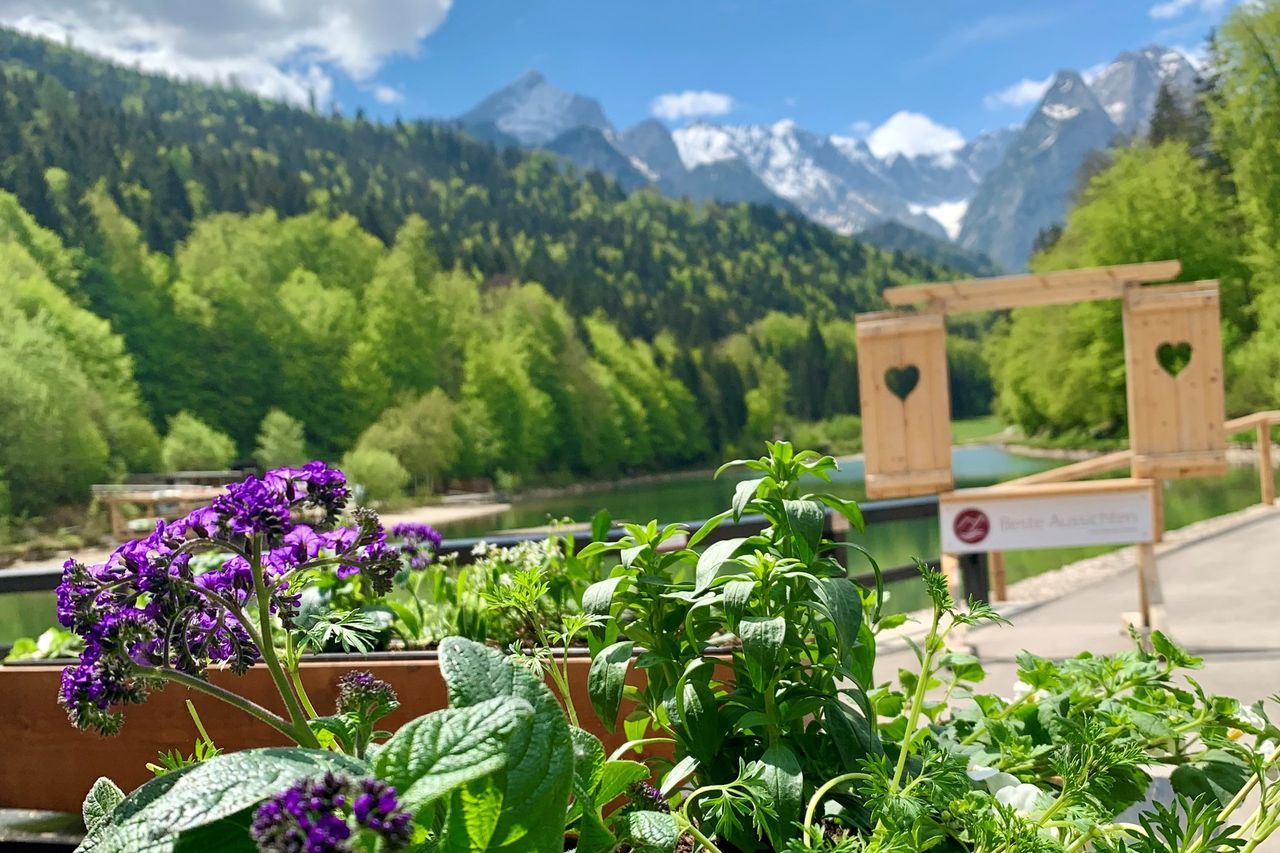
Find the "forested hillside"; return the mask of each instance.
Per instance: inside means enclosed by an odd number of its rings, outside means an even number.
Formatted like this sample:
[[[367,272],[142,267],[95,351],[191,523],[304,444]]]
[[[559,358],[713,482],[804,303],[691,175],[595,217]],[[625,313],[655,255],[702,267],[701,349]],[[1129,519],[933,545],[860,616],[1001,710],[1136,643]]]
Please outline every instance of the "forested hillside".
[[[1280,156],[1274,142],[1280,135],[1280,6],[1274,1],[1236,8],[1211,43],[1202,91],[1192,105],[1161,92],[1148,136],[1129,147],[1114,151],[1087,184],[1060,235],[1031,262],[1034,270],[1046,270],[1171,258],[1182,259],[1184,280],[1218,279],[1221,285],[1228,411],[1234,414],[1280,406],[1280,211]],[[1072,307],[1020,309],[998,327],[987,348],[1001,412],[1031,433],[1042,432],[1064,436],[1121,436],[1126,429],[1122,324],[1118,305],[1092,302]]]
[[[340,459],[397,490],[412,480],[421,489],[456,476],[599,476],[693,464],[813,421],[809,435],[857,441],[852,315],[877,305],[884,286],[949,276],[949,270],[902,252],[886,252],[768,207],[692,205],[645,192],[628,195],[598,173],[580,174],[548,154],[496,149],[449,127],[417,122],[388,125],[287,107],[241,93],[138,74],[47,42],[0,31],[0,191],[0,248],[5,252],[3,304],[23,317],[0,331],[6,349],[0,404],[7,418],[0,470],[14,512],[39,512],[83,494],[83,485],[131,471],[310,453]],[[991,394],[984,367],[962,340],[954,383],[967,411],[985,409]],[[52,318],[66,315],[98,336],[95,343]],[[70,365],[57,380],[75,385],[79,395],[55,390],[56,358]],[[52,437],[44,427],[54,421],[77,426]],[[77,454],[55,447],[75,435]]]

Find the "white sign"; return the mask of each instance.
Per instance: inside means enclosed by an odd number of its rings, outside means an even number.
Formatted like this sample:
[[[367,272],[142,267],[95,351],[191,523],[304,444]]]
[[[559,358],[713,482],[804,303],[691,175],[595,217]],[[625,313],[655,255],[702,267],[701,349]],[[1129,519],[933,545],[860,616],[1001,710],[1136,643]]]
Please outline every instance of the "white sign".
[[[942,552],[954,554],[1095,545],[1128,544],[1154,541],[1153,480],[1136,479],[1108,480],[960,490],[939,496]]]

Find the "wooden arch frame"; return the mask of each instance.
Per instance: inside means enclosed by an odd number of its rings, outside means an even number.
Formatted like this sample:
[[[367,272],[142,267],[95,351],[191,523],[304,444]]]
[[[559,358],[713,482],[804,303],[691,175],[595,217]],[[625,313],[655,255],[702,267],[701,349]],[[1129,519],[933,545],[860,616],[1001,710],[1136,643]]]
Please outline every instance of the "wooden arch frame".
[[[1181,271],[1180,261],[1171,260],[1052,272],[893,287],[884,291],[885,300],[900,311],[858,315],[858,348],[869,347],[859,358],[867,495],[871,498],[890,498],[944,491],[951,487],[949,396],[946,392],[945,340],[939,344],[936,331],[922,337],[922,329],[937,330],[946,314],[1119,298],[1124,304],[1128,408],[1137,477],[1186,477],[1220,472],[1226,468],[1223,416],[1222,359],[1216,281],[1146,287],[1141,286],[1174,279]],[[942,372],[921,368],[919,400],[896,398],[885,386],[883,370],[893,367],[914,345],[918,360],[930,366],[941,346]],[[1155,356],[1161,345],[1186,343],[1192,355],[1183,372],[1170,375]],[[946,458],[938,456],[944,440],[939,425],[945,425]]]

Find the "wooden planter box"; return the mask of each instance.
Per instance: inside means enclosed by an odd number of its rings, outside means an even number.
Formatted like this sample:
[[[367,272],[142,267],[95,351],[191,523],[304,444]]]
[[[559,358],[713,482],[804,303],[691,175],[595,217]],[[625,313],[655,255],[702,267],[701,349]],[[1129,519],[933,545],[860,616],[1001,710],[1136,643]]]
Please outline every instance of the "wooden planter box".
[[[72,728],[57,700],[62,665],[0,665],[0,742],[6,746],[0,765],[0,807],[79,812],[84,795],[99,776],[107,776],[128,792],[152,777],[145,765],[163,751],[176,750],[189,756],[198,735],[183,703],[191,698],[211,738],[225,752],[254,747],[288,745],[288,741],[273,729],[219,700],[173,683],[153,694],[145,704],[125,707],[125,726],[118,736],[106,737]],[[366,669],[395,687],[402,706],[380,724],[391,731],[419,715],[447,706],[447,689],[434,652],[376,654],[366,657],[334,655],[304,662],[300,671],[309,696],[321,714],[333,712],[338,677],[354,669]],[[626,740],[621,730],[609,734],[599,722],[586,692],[590,657],[578,653],[570,658],[571,689],[581,724],[601,738],[609,752]],[[259,665],[240,677],[226,671],[210,671],[210,680],[281,714],[282,704],[266,669]]]

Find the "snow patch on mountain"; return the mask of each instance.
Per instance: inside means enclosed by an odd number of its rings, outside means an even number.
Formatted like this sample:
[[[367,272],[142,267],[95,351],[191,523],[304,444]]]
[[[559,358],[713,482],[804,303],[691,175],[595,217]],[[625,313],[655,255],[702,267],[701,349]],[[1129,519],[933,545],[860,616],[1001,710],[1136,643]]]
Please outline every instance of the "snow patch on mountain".
[[[927,215],[941,225],[948,238],[954,241],[958,236],[964,215],[969,205],[968,198],[956,201],[944,202],[932,205],[924,205],[912,204],[908,206],[911,213]]]

